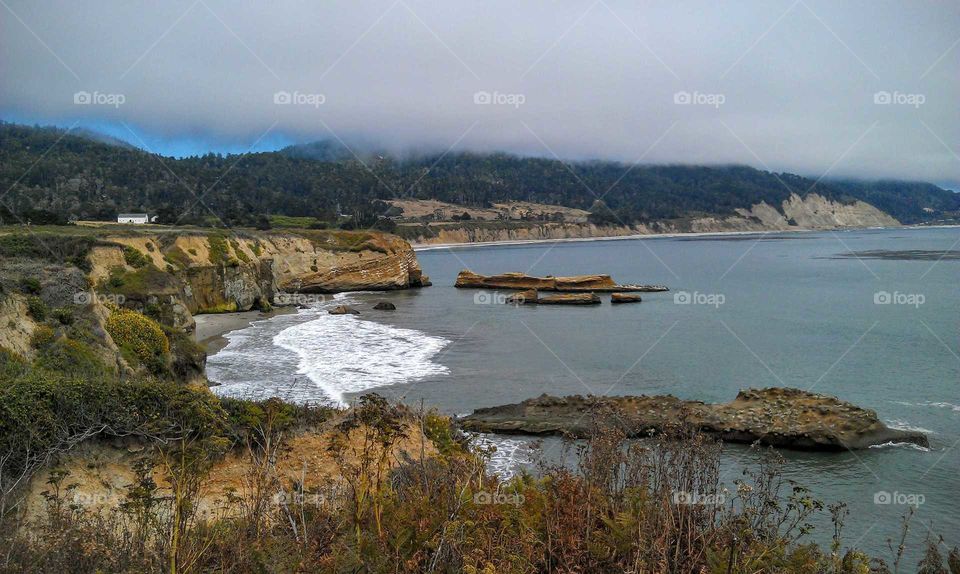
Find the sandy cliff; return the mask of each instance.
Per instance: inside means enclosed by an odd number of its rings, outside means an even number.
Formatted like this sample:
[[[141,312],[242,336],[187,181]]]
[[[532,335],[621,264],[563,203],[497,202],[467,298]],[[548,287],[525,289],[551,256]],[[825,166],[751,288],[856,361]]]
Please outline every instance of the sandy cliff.
[[[737,209],[735,215],[724,217],[698,217],[680,220],[666,220],[637,225],[599,226],[588,223],[564,222],[539,222],[521,226],[499,226],[481,223],[454,223],[432,224],[410,238],[415,244],[437,244],[605,237],[667,233],[750,232],[882,227],[893,227],[901,225],[897,220],[873,206],[861,201],[846,204],[829,200],[813,192],[802,198],[794,193],[778,208],[763,202],[754,205],[749,209]]]
[[[104,243],[93,248],[88,256],[92,265],[89,278],[99,293],[124,296],[124,305],[142,310],[147,307],[159,308],[165,323],[188,329],[192,328],[192,314],[206,312],[242,311],[277,304],[277,295],[285,293],[327,293],[361,290],[389,290],[423,286],[426,282],[410,244],[400,238],[380,233],[306,231],[298,233],[244,233],[231,235],[215,232],[104,237]],[[136,256],[130,257],[131,249],[148,259],[150,265],[137,265]]]

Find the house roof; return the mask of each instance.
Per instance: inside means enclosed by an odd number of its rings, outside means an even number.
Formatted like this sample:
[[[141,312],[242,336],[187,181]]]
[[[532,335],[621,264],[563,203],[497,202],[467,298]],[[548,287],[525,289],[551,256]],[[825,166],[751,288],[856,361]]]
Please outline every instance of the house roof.
[[[117,215],[118,218],[135,218],[140,217],[144,218],[148,217],[148,213],[122,213]]]

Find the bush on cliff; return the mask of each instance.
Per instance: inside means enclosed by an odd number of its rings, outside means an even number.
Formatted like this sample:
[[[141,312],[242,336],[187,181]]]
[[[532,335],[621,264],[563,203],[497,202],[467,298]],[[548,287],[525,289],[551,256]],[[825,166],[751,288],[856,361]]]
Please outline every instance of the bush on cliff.
[[[151,259],[135,248],[128,246],[123,246],[123,256],[126,264],[134,268],[140,268],[150,264]]]
[[[111,337],[120,349],[125,359],[139,365],[147,366],[152,372],[159,372],[165,364],[169,354],[170,346],[169,341],[162,327],[155,321],[137,312],[125,309],[120,309],[111,313],[106,323],[106,328]]]

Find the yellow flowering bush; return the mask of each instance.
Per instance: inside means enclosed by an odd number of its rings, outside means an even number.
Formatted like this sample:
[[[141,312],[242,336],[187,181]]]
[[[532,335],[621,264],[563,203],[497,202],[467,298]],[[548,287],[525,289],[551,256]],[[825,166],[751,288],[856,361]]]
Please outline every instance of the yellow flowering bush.
[[[153,320],[132,310],[121,309],[112,313],[108,319],[106,325],[107,330],[115,342],[125,354],[133,355],[141,362],[147,364],[153,364],[161,357],[169,353],[169,342],[160,325]]]

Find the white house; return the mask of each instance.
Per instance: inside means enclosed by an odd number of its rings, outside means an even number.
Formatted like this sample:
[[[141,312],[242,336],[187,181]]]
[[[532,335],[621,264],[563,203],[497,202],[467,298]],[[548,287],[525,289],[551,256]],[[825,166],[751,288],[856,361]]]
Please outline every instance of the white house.
[[[147,213],[122,213],[117,216],[117,223],[146,224],[151,221]]]

